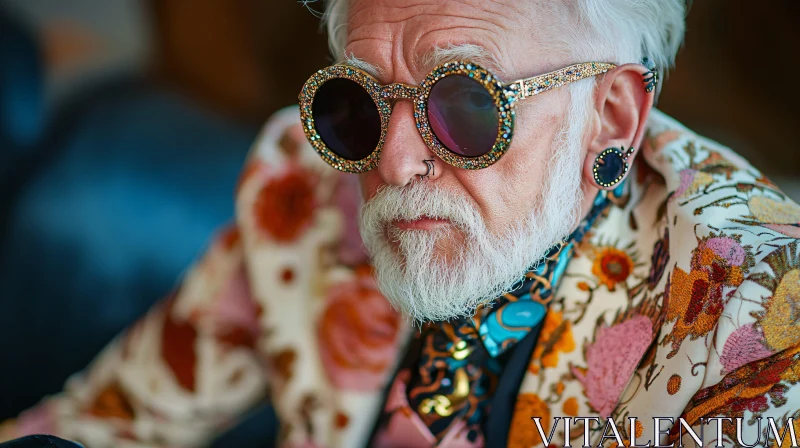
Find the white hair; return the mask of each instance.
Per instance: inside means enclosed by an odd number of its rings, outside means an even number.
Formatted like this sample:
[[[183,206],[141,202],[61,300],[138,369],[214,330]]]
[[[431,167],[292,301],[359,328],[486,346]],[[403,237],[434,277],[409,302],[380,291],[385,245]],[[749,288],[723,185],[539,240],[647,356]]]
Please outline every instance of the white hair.
[[[662,78],[673,64],[684,37],[685,29],[686,0],[576,0],[571,9],[577,20],[559,20],[566,40],[558,46],[566,44],[566,48],[577,62],[596,61],[612,62],[617,64],[640,63],[645,56],[654,63]],[[348,0],[325,0],[325,11],[323,15],[329,38],[329,46],[333,56],[338,61],[343,60],[347,31]],[[546,0],[550,6],[552,0]]]

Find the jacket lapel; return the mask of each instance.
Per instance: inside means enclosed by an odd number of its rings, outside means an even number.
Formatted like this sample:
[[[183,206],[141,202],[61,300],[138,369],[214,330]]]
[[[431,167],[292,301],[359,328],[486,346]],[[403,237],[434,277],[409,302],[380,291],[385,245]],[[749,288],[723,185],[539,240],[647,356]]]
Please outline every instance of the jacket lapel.
[[[363,445],[380,411],[383,392],[409,333],[408,323],[397,314],[379,292],[366,262],[357,229],[358,190],[355,178],[330,169],[310,148],[303,134],[297,109],[291,108],[276,114],[266,126],[241,178],[237,199],[237,219],[244,241],[253,294],[264,307],[260,322],[267,332],[258,345],[270,370],[271,399],[281,424],[280,446],[347,448]],[[276,209],[292,216],[277,216]]]
[[[661,322],[663,294],[657,294],[647,288],[653,248],[660,236],[654,223],[658,204],[642,208],[643,194],[664,194],[653,191],[648,193],[636,179],[639,167],[635,167],[629,175],[630,180],[626,194],[609,208],[607,215],[599,220],[595,228],[578,247],[551,305],[541,333],[530,357],[520,386],[514,413],[510,423],[508,446],[533,446],[542,443],[530,417],[540,417],[545,434],[549,434],[556,417],[597,416],[604,418],[611,416],[621,400],[624,392],[655,339]],[[559,420],[553,443],[559,444],[564,436],[564,423]],[[582,425],[573,425],[569,435],[572,440],[582,438]],[[640,231],[638,222],[647,223],[647,231]]]
[[[532,331],[515,346],[500,378],[491,405],[491,411],[486,426],[486,434],[487,448],[505,448],[508,440],[508,432],[520,386],[528,367],[529,360],[542,328],[538,326]]]

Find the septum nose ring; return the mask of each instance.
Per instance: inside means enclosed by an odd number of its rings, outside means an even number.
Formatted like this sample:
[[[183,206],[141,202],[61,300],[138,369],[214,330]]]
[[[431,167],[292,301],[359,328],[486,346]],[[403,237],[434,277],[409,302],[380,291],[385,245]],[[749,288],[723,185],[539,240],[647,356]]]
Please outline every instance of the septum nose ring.
[[[431,175],[435,175],[435,172],[434,159],[430,159],[426,160],[423,160],[427,168],[426,174],[420,175],[420,180],[424,180]]]

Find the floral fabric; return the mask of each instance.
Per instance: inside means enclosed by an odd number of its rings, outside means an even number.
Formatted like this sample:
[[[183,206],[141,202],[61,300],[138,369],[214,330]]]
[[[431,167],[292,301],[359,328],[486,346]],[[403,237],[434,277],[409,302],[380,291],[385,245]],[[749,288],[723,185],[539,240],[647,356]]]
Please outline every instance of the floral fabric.
[[[253,151],[236,194],[237,222],[219,235],[172,295],[103,351],[88,369],[69,380],[64,391],[0,427],[2,438],[18,437],[26,433],[51,433],[93,447],[189,447],[206,445],[213,434],[230,426],[257,401],[270,397],[282,422],[281,447],[363,447],[381,412],[386,385],[403,383],[392,378],[411,333],[408,323],[389,308],[377,289],[357,234],[356,217],[358,199],[354,177],[336,172],[323,163],[304,140],[296,109],[289,109],[270,120]],[[547,433],[557,416],[611,416],[621,423],[631,416],[649,424],[620,429],[637,434],[637,440],[655,440],[652,417],[681,417],[696,425],[706,416],[744,417],[743,440],[751,444],[758,436],[757,417],[773,417],[781,428],[791,416],[800,431],[800,209],[760,173],[728,149],[699,136],[657,111],[652,112],[646,139],[627,180],[625,190],[578,245],[553,296],[519,391],[509,428],[508,447],[542,446],[531,417],[540,417]],[[735,445],[734,425],[724,425],[726,446]],[[593,427],[589,436],[596,446],[602,435],[602,427]],[[582,441],[582,426],[573,426],[569,438]],[[565,434],[560,424],[551,443],[562,444]],[[681,437],[676,426],[662,441]],[[462,427],[445,436],[457,442]]]

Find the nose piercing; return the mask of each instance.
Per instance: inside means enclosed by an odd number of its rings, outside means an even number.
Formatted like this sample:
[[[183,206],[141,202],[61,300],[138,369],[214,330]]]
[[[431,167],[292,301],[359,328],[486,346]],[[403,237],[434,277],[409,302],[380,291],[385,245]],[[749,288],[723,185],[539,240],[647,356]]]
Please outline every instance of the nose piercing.
[[[419,176],[422,180],[426,179],[429,175],[435,175],[435,172],[434,159],[430,159],[428,160],[423,160],[427,168],[427,170],[425,174]]]

